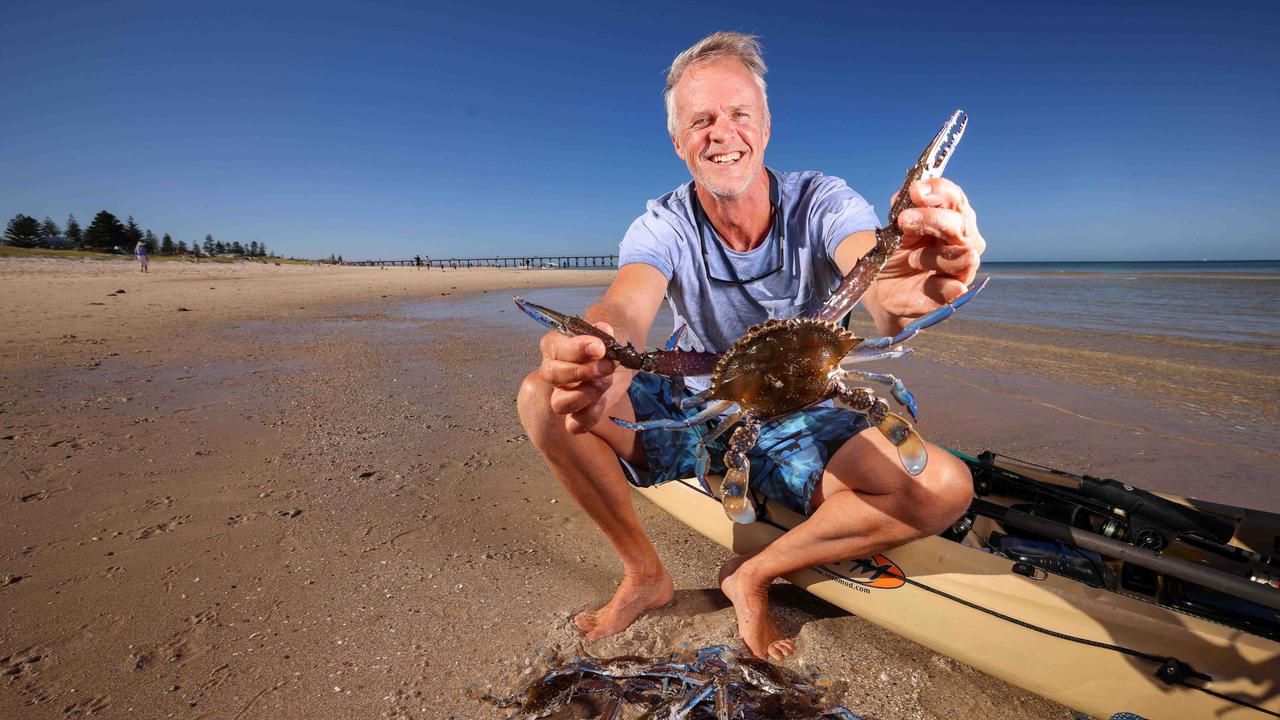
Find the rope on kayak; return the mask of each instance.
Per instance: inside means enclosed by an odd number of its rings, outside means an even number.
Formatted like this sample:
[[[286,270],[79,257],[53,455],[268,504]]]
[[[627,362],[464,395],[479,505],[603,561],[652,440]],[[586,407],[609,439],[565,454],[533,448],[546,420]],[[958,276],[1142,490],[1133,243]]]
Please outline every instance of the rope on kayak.
[[[1053,637],[1120,653],[1145,660],[1159,666],[1155,676],[1163,682],[1188,688],[1252,709],[1272,717],[1280,718],[1280,714],[1236,697],[1188,682],[1184,677],[1189,676],[1211,681],[1212,677],[1193,671],[1190,666],[1173,657],[1164,657],[1130,648],[1070,635],[1044,628],[1004,614],[932,587],[913,579],[903,577],[906,583],[966,606],[1030,630]]]

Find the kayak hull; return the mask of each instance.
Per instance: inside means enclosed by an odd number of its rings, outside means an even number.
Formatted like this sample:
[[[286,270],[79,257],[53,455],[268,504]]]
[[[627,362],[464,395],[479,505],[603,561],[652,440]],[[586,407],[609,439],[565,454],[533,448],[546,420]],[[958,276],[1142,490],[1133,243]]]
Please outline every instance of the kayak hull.
[[[1040,572],[1027,576],[1013,572],[1013,561],[943,537],[927,537],[867,560],[809,568],[787,575],[788,580],[820,598],[913,641],[1080,712],[1103,718],[1126,711],[1153,720],[1164,718],[1216,718],[1224,720],[1276,717],[1280,710],[1280,643],[1126,594],[1095,587],[1064,577]],[[770,542],[804,518],[778,504],[766,503],[763,522],[735,525],[725,515],[720,503],[690,478],[637,491],[694,530],[736,553],[746,553]],[[1155,676],[1162,658],[1177,658],[1213,680],[1186,680],[1212,692],[1166,683]],[[718,492],[718,478],[711,478],[713,491]]]

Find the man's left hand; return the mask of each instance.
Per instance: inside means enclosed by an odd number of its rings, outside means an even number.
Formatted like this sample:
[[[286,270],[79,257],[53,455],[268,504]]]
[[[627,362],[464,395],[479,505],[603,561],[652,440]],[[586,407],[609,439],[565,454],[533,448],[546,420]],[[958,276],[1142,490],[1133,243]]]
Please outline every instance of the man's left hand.
[[[976,215],[960,186],[943,177],[915,182],[910,189],[915,207],[901,212],[897,221],[904,233],[900,249],[890,258],[864,297],[864,304],[871,312],[879,329],[887,335],[895,334],[913,320],[953,300],[964,292],[975,277],[986,245],[977,227]]]

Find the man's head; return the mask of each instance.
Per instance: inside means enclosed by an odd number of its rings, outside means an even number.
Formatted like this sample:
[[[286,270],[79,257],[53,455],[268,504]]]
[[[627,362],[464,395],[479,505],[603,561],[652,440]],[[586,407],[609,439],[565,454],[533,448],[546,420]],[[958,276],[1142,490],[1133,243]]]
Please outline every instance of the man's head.
[[[759,178],[763,168],[763,156],[769,140],[770,122],[764,76],[767,69],[761,57],[761,46],[754,36],[731,32],[717,32],[703,39],[677,56],[670,69],[664,96],[668,117],[668,127],[677,154],[688,166],[694,178],[700,186],[718,196],[735,197],[743,193]]]

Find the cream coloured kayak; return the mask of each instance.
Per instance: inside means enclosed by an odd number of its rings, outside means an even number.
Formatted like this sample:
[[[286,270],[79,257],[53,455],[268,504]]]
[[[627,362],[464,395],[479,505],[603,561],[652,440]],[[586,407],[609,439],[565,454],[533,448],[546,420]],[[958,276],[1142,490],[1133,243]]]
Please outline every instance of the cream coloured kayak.
[[[1175,576],[1141,567],[1142,557],[1122,559],[1045,540],[1043,527],[1032,533],[1009,525],[1028,505],[1017,491],[976,482],[986,493],[975,505],[999,512],[972,513],[951,532],[919,540],[870,559],[811,568],[791,574],[786,579],[823,599],[913,641],[1080,712],[1103,719],[1124,711],[1152,720],[1194,718],[1229,720],[1280,717],[1280,611],[1222,592],[1222,586],[1238,588],[1267,604],[1280,590],[1266,584],[1275,562],[1265,554],[1280,550],[1280,515],[1197,502],[1196,506],[1235,529],[1229,543],[1184,536],[1155,554]],[[691,478],[637,491],[708,538],[739,554],[768,543],[804,518],[788,509],[767,501],[760,522],[737,526],[727,518],[719,502]],[[1002,470],[1036,484],[1072,485],[1071,476],[1000,461]],[[1142,527],[1135,507],[1128,518],[1121,509],[1097,535],[1105,550],[1125,545],[1103,536]],[[1094,515],[1095,524],[1109,520],[1096,503],[1088,502],[1071,517]],[[1209,583],[1229,573],[1233,580],[1209,588],[1182,581],[1176,575]],[[1248,580],[1233,581],[1247,566],[1254,568],[1253,588]],[[979,475],[979,460],[961,455]],[[996,520],[1007,507],[1016,510],[1007,518]],[[1210,576],[1179,573],[1180,567]]]

